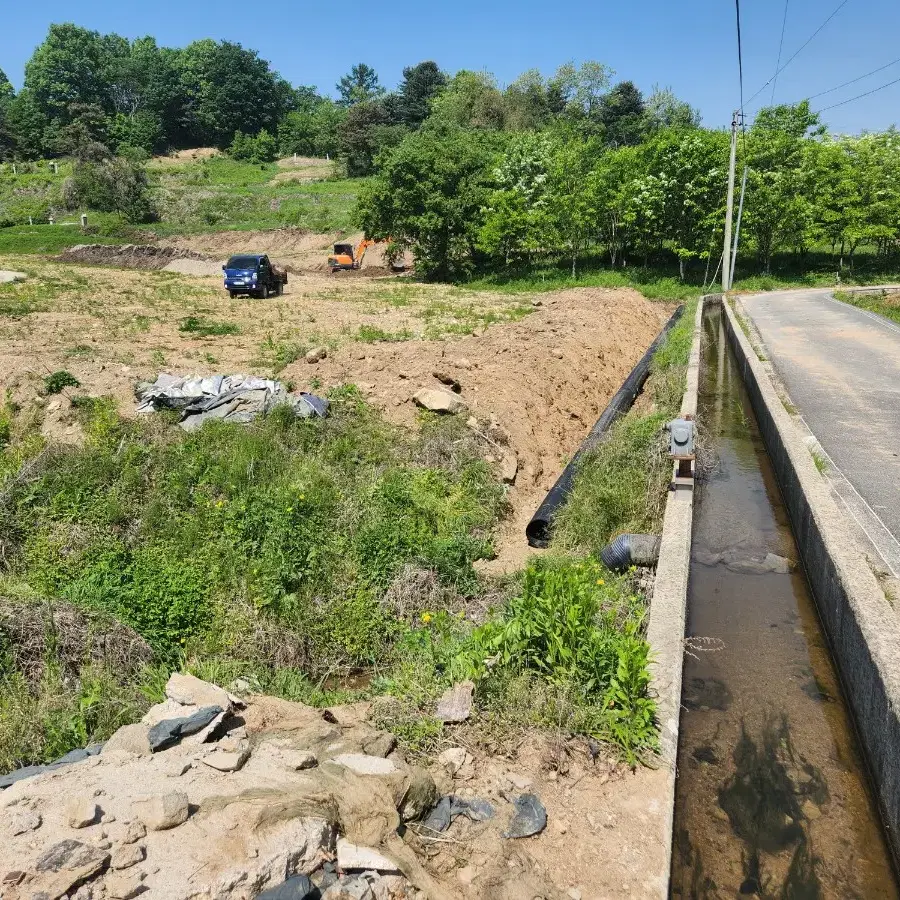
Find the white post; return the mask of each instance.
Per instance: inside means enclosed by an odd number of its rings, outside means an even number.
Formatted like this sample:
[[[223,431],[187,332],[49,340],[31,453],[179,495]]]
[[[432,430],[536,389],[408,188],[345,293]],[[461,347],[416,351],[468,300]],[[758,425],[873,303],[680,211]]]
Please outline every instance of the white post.
[[[84,231],[87,227],[87,215],[84,213],[82,213],[80,219],[81,217],[81,226]]]
[[[17,175],[17,166],[14,162],[12,165],[13,173],[15,175]]]
[[[726,210],[722,276],[722,287],[724,293],[730,290],[732,226],[735,182],[737,135],[738,112],[735,112],[733,117],[730,156],[729,177]]]
[[[33,217],[31,216],[29,216],[29,226],[33,226]]]
[[[50,225],[54,225],[55,224],[55,220],[53,215],[51,214],[49,217],[49,223]]]

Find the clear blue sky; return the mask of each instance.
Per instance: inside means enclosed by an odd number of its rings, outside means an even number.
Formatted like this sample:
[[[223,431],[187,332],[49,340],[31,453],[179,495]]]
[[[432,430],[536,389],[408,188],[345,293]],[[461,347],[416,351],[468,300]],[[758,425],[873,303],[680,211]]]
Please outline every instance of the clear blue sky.
[[[327,93],[351,65],[362,60],[375,67],[384,85],[394,87],[405,65],[432,58],[446,70],[488,69],[506,84],[527,68],[536,67],[548,74],[564,61],[595,59],[614,67],[619,78],[634,80],[646,92],[655,84],[672,87],[678,95],[700,108],[707,126],[727,125],[738,98],[734,5],[732,0],[581,0],[564,4],[535,0],[394,0],[388,3],[237,2],[233,0],[159,0],[131,3],[96,0],[37,0],[7,4],[3,16],[5,38],[0,65],[17,88],[21,86],[24,64],[52,22],[72,21],[83,26],[132,38],[152,33],[163,46],[182,46],[204,36],[237,41],[260,52],[291,83],[314,84]],[[900,0],[850,0],[833,21],[779,77],[776,101],[793,101],[837,85],[900,57]],[[751,95],[774,74],[785,0],[743,0],[745,96]],[[900,83],[873,96],[825,113],[832,130],[850,132],[900,124]],[[789,0],[784,60],[810,36],[841,0]],[[813,102],[823,107],[900,77],[900,63],[846,89]],[[770,88],[759,99],[770,100]]]

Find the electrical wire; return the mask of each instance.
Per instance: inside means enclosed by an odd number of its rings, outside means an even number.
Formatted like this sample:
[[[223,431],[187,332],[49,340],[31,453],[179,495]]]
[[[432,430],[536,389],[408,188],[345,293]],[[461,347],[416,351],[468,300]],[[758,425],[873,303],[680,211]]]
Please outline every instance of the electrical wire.
[[[789,3],[789,0],[785,0],[783,20],[777,60],[773,77],[773,82],[771,99],[770,103],[774,104],[775,93],[777,85],[777,77],[782,57]]]
[[[775,73],[747,102],[748,104],[753,102],[766,88],[770,86],[780,73],[784,71],[793,61],[818,35],[835,17],[847,4],[850,0],[842,0],[832,13],[828,17],[812,34],[798,50],[782,65],[777,69]]]
[[[820,113],[842,106],[871,95],[881,91],[896,84],[900,83],[900,78],[899,78],[864,93],[848,99],[823,108],[817,111]]]
[[[837,86],[810,96],[804,99],[811,100],[835,92],[865,79],[884,70],[900,63],[900,58],[895,60],[858,77]]]

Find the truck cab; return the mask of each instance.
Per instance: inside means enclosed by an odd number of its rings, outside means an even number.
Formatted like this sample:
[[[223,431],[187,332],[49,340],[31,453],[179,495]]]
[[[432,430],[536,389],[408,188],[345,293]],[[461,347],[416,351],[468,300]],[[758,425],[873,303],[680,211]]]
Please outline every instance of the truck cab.
[[[266,254],[233,254],[223,266],[224,278],[224,286],[232,299],[241,294],[264,299],[271,294],[280,295],[287,280],[286,272],[273,265]]]

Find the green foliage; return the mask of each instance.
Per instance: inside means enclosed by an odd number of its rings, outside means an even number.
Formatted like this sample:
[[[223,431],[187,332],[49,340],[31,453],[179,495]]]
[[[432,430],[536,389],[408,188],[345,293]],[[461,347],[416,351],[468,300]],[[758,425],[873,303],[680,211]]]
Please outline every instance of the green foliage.
[[[339,104],[346,107],[372,100],[384,94],[385,90],[379,83],[378,76],[374,69],[364,63],[360,63],[353,66],[350,72],[341,78],[336,86],[340,96]]]
[[[73,174],[63,187],[63,195],[67,206],[73,209],[80,205],[107,212],[119,213],[127,223],[139,223],[151,219],[154,213],[149,194],[149,186],[145,169],[139,161],[121,156],[112,156],[103,144],[94,143],[81,146],[73,168]]]
[[[85,447],[54,452],[40,478],[16,486],[0,517],[17,577],[45,596],[65,598],[80,607],[110,613],[146,638],[160,657],[171,661],[184,651],[201,657],[258,655],[260,664],[275,665],[283,645],[313,675],[333,664],[370,664],[387,653],[397,628],[379,603],[394,575],[407,563],[432,567],[445,584],[467,592],[478,585],[472,562],[490,554],[490,533],[502,507],[502,491],[480,460],[456,455],[453,478],[442,468],[426,468],[410,462],[411,449],[400,432],[389,431],[352,391],[344,391],[328,420],[297,421],[286,408],[245,427],[214,423],[188,435],[156,421],[124,422],[106,402],[78,406],[88,438]],[[281,635],[254,646],[253,634]]]
[[[195,316],[190,316],[183,319],[179,325],[179,331],[193,336],[200,337],[218,336],[240,334],[240,328],[236,323],[208,321]]]
[[[278,149],[275,137],[264,129],[254,136],[246,134],[239,130],[235,134],[228,152],[235,159],[255,163],[265,163],[275,161]]]
[[[893,321],[900,323],[900,294],[896,293],[883,292],[875,294],[853,294],[845,292],[836,292],[835,297],[844,302],[875,313]]]
[[[589,718],[581,720],[589,734],[619,746],[629,757],[656,744],[655,705],[649,696],[648,647],[641,634],[645,608],[640,598],[629,592],[625,580],[612,575],[595,561],[549,560],[532,563],[526,570],[521,590],[504,608],[500,616],[475,629],[462,653],[473,675],[484,681],[529,671],[575,695]]]
[[[80,387],[80,382],[76,377],[66,370],[58,370],[44,377],[44,391],[47,395],[51,395],[59,393],[67,387]]]

